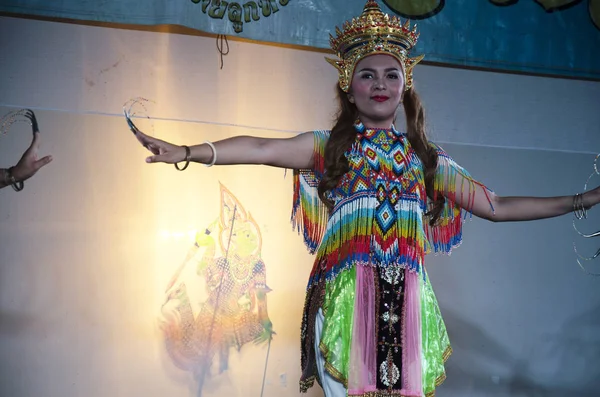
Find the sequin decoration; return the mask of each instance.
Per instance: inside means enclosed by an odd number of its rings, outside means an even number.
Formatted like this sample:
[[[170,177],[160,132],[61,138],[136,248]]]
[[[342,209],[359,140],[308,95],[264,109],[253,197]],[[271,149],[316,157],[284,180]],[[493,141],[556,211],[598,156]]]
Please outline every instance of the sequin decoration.
[[[389,392],[401,390],[400,376],[401,370],[398,365],[402,364],[402,346],[401,341],[403,323],[399,320],[401,319],[404,303],[404,275],[405,269],[396,265],[391,265],[386,268],[378,269],[379,278],[380,298],[378,304],[378,310],[380,314],[378,324],[377,341],[378,339],[377,360],[379,364],[379,376],[377,380],[378,389],[387,389]]]
[[[400,371],[394,363],[391,351],[389,349],[387,358],[380,366],[380,377],[383,383],[386,387],[391,388],[399,382],[400,376]]]

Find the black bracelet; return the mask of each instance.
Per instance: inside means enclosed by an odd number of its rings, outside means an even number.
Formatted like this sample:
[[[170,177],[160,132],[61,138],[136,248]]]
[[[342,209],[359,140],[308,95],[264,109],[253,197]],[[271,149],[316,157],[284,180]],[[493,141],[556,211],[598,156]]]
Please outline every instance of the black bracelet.
[[[179,168],[178,163],[176,163],[174,164],[176,169],[180,171],[183,171],[188,167],[191,160],[191,151],[189,147],[184,145],[183,147],[185,148],[186,154],[185,161],[186,161],[183,167],[181,168]]]
[[[7,181],[12,187],[16,192],[23,190],[24,186],[24,181],[18,181],[18,183],[12,173],[12,171],[14,167],[10,167],[6,172]]]

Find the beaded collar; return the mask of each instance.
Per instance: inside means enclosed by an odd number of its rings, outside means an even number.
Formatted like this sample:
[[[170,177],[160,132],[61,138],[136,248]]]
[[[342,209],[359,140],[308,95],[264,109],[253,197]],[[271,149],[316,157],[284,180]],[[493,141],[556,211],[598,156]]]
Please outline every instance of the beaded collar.
[[[355,122],[354,126],[357,132],[358,133],[367,137],[374,135],[380,131],[385,131],[388,136],[393,137],[401,137],[407,135],[403,132],[400,132],[396,130],[394,125],[392,124],[390,128],[372,128],[366,127],[358,118]]]

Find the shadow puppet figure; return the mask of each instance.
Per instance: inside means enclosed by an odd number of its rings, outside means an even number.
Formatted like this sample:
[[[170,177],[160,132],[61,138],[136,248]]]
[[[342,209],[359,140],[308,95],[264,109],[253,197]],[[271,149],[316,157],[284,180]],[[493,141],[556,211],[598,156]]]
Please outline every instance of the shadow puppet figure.
[[[198,383],[198,396],[202,395],[205,378],[209,373],[215,354],[219,359],[218,374],[227,370],[230,348],[240,351],[247,342],[261,343],[270,342],[274,333],[267,311],[267,294],[270,290],[266,284],[266,269],[261,257],[261,236],[259,228],[255,221],[228,189],[221,185],[221,211],[218,223],[218,236],[221,254],[217,255],[217,244],[210,227],[196,235],[196,240],[183,264],[168,285],[166,301],[162,308],[164,320],[162,324],[167,351],[174,364],[182,370],[192,372]],[[203,291],[197,314],[195,314],[186,283],[179,280],[183,268],[190,263],[195,263]]]

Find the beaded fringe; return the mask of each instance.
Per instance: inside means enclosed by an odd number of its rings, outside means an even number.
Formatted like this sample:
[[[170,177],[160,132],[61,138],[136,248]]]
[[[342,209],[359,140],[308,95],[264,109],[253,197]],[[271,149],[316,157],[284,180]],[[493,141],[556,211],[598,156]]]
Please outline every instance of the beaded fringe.
[[[324,161],[325,143],[329,136],[330,131],[314,131],[314,138],[315,142],[313,155],[314,161],[313,169],[309,170],[294,170],[293,177],[293,203],[291,221],[294,229],[303,235],[305,244],[311,254],[315,253],[323,237],[328,217],[328,209],[321,200],[318,194],[318,185],[324,173]]]
[[[431,250],[436,253],[443,253],[450,254],[453,248],[459,246],[462,241],[462,231],[463,221],[472,217],[472,211],[477,187],[482,187],[493,213],[494,211],[490,196],[491,191],[482,184],[476,181],[440,147],[432,143],[438,154],[438,165],[434,180],[434,201],[441,194],[446,195],[446,202],[443,208],[438,221],[434,226],[430,226],[428,222],[424,222],[425,231],[429,245],[427,252]],[[456,189],[456,183],[458,175],[464,179],[459,193]],[[467,183],[467,197],[465,197],[464,184]],[[457,205],[457,197],[462,204],[462,208]]]

